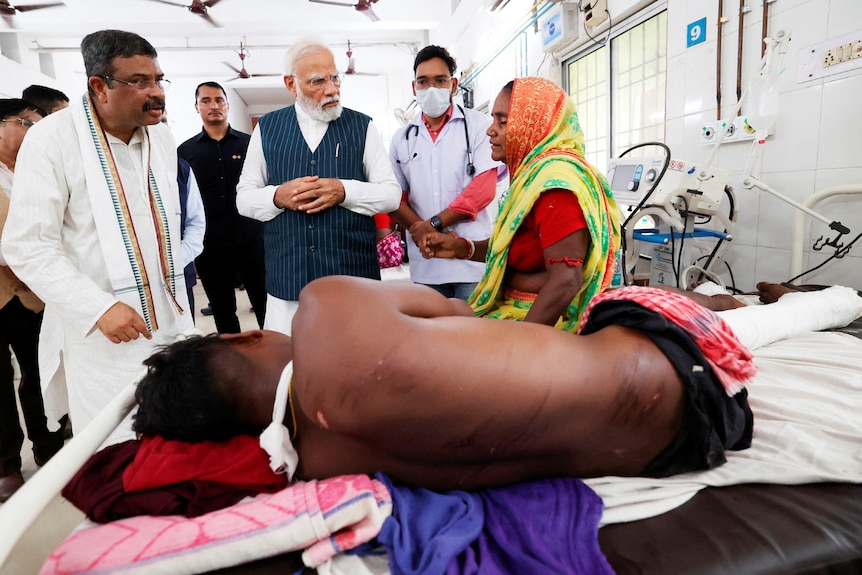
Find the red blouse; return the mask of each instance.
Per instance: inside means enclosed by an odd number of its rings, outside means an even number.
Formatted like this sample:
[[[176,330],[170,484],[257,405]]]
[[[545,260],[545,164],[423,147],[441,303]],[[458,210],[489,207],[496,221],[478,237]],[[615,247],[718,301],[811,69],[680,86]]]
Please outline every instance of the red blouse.
[[[578,230],[587,228],[586,219],[577,199],[569,190],[551,190],[541,194],[513,237],[508,256],[508,267],[516,271],[529,273],[546,270],[545,259],[543,250]]]

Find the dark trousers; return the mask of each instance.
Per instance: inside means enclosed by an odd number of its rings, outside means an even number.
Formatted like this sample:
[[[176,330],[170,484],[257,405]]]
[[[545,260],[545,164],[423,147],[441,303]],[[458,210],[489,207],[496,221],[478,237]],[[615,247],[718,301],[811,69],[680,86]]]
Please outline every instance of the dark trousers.
[[[29,439],[34,443],[34,454],[44,462],[63,446],[63,428],[53,433],[48,431],[41,390],[38,363],[38,344],[42,313],[36,313],[26,308],[16,296],[0,310],[0,478],[20,470],[22,463],[20,454],[24,437],[19,420],[14,384],[14,374],[11,351],[14,351],[21,373],[18,393]]]
[[[238,275],[241,279],[255,314],[259,327],[263,326],[266,304],[264,251],[262,241],[255,244],[243,244],[228,246],[205,247],[203,252],[195,261],[195,267],[211,306],[217,331],[221,333],[237,333],[241,332],[236,310],[235,282]]]

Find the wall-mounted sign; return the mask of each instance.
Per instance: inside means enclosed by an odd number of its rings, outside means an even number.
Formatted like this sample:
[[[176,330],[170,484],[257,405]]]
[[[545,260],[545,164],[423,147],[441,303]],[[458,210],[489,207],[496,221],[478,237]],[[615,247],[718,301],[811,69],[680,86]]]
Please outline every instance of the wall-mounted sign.
[[[691,47],[705,41],[706,37],[706,19],[705,17],[689,24],[687,28],[687,47]]]

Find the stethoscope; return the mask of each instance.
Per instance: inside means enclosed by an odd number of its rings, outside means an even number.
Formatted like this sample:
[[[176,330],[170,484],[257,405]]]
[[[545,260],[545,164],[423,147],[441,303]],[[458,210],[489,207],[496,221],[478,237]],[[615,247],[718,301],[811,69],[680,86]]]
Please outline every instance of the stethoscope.
[[[396,163],[400,164],[409,162],[417,157],[417,152],[415,152],[415,147],[419,132],[419,124],[414,124],[409,126],[405,134],[405,140],[407,141],[409,158],[404,163],[396,158]],[[462,107],[457,105],[462,114],[464,121],[464,131],[467,153],[467,160],[466,171],[467,175],[472,177],[475,173],[475,167],[473,163],[473,157],[469,137],[466,115]],[[414,133],[414,139],[412,148],[410,145],[410,139],[411,129]]]

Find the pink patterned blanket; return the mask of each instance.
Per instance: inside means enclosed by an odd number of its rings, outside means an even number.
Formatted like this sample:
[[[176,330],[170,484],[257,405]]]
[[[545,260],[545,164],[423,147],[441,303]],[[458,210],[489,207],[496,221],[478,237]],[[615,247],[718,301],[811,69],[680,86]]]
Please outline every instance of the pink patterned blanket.
[[[732,397],[754,378],[757,370],[750,350],[744,346],[723,319],[714,312],[698,304],[693,300],[682,295],[654,287],[629,286],[619,289],[608,290],[592,298],[583,315],[579,332],[588,324],[589,316],[595,306],[607,301],[629,300],[660,314],[687,332],[698,346],[726,391],[727,395]]]
[[[276,493],[260,495],[251,500],[194,518],[175,516],[140,516],[82,529],[71,534],[48,558],[40,571],[40,575],[84,573],[160,574],[197,573],[244,563],[290,551],[303,550],[303,562],[310,567],[321,565],[338,552],[349,550],[374,538],[393,508],[390,493],[382,483],[365,475],[349,475],[321,481],[299,482]]]

